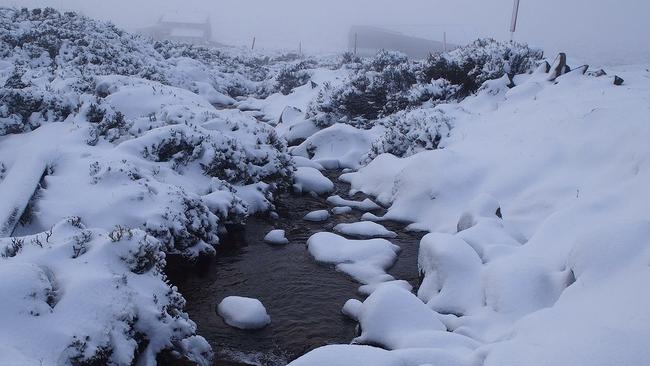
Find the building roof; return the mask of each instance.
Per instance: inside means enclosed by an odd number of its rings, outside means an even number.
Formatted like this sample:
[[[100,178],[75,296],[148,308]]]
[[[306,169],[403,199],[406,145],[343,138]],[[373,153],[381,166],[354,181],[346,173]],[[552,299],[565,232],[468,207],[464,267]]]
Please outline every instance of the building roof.
[[[188,13],[180,14],[177,13],[173,14],[167,14],[163,15],[160,19],[160,23],[171,23],[194,24],[201,25],[209,22],[209,18],[207,15],[196,13]]]

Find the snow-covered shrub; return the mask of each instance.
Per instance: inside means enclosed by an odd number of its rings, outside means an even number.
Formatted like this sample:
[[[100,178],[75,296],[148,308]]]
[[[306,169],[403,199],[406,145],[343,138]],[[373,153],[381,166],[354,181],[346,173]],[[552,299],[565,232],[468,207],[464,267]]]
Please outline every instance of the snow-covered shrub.
[[[444,54],[430,56],[426,61],[411,61],[404,55],[396,52],[380,51],[376,56],[362,60],[360,64],[354,64],[352,75],[343,84],[336,87],[324,86],[319,95],[310,105],[306,114],[317,126],[326,127],[337,122],[347,123],[362,128],[369,128],[377,120],[406,109],[416,108],[428,103],[435,105],[442,102],[455,101],[475,92],[486,80],[501,78],[505,73],[511,76],[530,71],[542,56],[542,52],[522,44],[500,42],[490,39],[480,39],[468,45]],[[348,54],[345,60],[353,61]]]
[[[407,57],[403,54],[396,52],[380,51],[375,57],[365,60],[361,68],[351,78],[348,84],[334,90],[331,97],[331,103],[342,117],[354,124],[363,125],[365,121],[370,121],[396,112],[408,106],[407,92],[416,81],[416,75]]]
[[[399,157],[405,157],[413,155],[421,151],[428,150],[434,150],[438,147],[442,139],[448,137],[450,131],[452,127],[452,120],[440,110],[433,108],[426,109],[416,109],[412,111],[402,111],[380,121],[386,128],[385,134],[377,140],[373,142],[371,149],[363,158],[363,162],[368,163],[377,156],[384,153],[389,153]]]
[[[294,89],[307,83],[311,79],[311,74],[308,70],[316,65],[316,61],[309,59],[301,61],[281,64],[275,67],[270,68],[269,78],[264,82],[260,84],[256,93],[257,97],[261,98],[265,98],[274,93],[282,93],[284,96],[290,94]]]
[[[87,142],[92,145],[98,142],[99,137],[103,137],[110,142],[114,142],[118,140],[128,133],[131,127],[131,123],[128,122],[123,114],[119,111],[110,116],[106,115],[102,115],[102,120],[98,123],[94,123],[90,132],[90,138]],[[99,116],[99,112],[97,116],[90,115],[90,117],[94,118]]]
[[[62,121],[72,114],[76,106],[64,100],[56,94],[47,92],[34,87],[30,87],[23,89],[16,89],[0,88],[0,136],[8,134],[28,132],[38,128],[42,124],[47,122]]]
[[[291,93],[295,88],[306,84],[309,80],[311,76],[309,72],[301,68],[300,64],[294,66],[287,66],[283,67],[276,77],[277,86],[279,90],[283,95],[287,95]]]
[[[199,196],[186,192],[178,187],[170,186],[166,194],[167,201],[162,214],[158,217],[147,221],[144,226],[146,231],[158,239],[164,244],[166,252],[182,254],[188,257],[192,257],[201,252],[214,253],[214,248],[218,243],[218,226],[219,218],[208,209]]]
[[[3,310],[0,314],[0,335],[5,341],[0,347],[0,364],[114,365],[153,364],[158,354],[166,352],[199,365],[209,365],[212,355],[210,347],[203,337],[196,336],[196,326],[183,310],[185,301],[175,288],[167,284],[162,269],[165,263],[162,245],[154,238],[138,229],[120,229],[125,232],[117,241],[115,234],[102,230],[85,228],[78,218],[70,218],[55,225],[52,230],[25,237],[0,239],[0,251],[5,251],[16,239],[23,243],[22,249],[12,256],[0,258],[0,291],[3,295]],[[70,255],[79,241],[81,237],[87,250],[77,256]],[[39,342],[32,340],[37,329]]]
[[[513,42],[500,42],[493,39],[480,39],[470,44],[441,55],[431,55],[423,64],[419,77],[425,81],[435,80],[443,78],[460,87],[460,95],[464,96],[474,93],[485,81],[499,78],[506,74],[512,76],[532,71],[536,64],[543,56],[543,51],[531,48],[524,44]]]

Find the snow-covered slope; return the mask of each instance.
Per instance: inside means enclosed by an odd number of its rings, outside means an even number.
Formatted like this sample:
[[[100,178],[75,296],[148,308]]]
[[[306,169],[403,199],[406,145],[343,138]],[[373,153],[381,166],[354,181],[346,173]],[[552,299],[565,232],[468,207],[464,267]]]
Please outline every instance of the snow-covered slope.
[[[163,271],[166,254],[192,259],[201,254],[212,254],[227,223],[243,223],[247,215],[273,208],[274,193],[292,187],[294,166],[285,144],[272,127],[236,109],[220,109],[236,103],[234,97],[276,92],[301,80],[287,71],[279,82],[278,76],[293,60],[274,60],[269,57],[169,43],[158,43],[73,13],[61,14],[51,9],[18,10],[0,9],[0,208],[0,262],[2,302],[0,306],[0,364],[154,364],[161,353],[201,364],[209,364],[213,352],[183,311],[184,299],[167,281]]]
[[[538,72],[517,77],[514,89],[491,81],[478,94],[458,104],[438,106],[454,119],[454,127],[437,150],[425,151],[403,158],[382,154],[357,172],[343,176],[353,188],[376,196],[382,204],[391,205],[385,217],[413,222],[412,227],[431,231],[420,243],[419,266],[425,277],[417,295],[433,312],[420,319],[438,318],[446,327],[425,346],[432,352],[422,359],[423,349],[403,341],[426,330],[415,319],[400,325],[385,325],[379,338],[369,338],[369,344],[382,344],[395,352],[384,353],[387,364],[402,365],[436,364],[455,365],[643,365],[650,362],[649,344],[650,298],[645,288],[650,278],[650,223],[648,215],[650,176],[650,121],[649,117],[650,75],[646,66],[611,69],[626,80],[622,86],[613,86],[613,75],[596,77],[583,74],[579,68],[550,82],[548,73]],[[326,348],[304,358],[312,364],[354,364],[350,355],[367,350]],[[374,293],[357,316],[366,322],[391,299],[382,300],[386,295]],[[364,334],[388,321],[378,316],[373,323],[361,323]]]

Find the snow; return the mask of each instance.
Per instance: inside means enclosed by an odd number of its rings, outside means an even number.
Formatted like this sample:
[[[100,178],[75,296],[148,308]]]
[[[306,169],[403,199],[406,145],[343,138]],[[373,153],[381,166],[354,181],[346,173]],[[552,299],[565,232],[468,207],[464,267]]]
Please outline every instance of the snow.
[[[270,324],[271,319],[262,303],[257,299],[235,296],[230,296],[223,299],[219,304],[217,308],[219,315],[224,318],[224,321],[229,325],[240,329],[249,330],[261,329]]]
[[[3,295],[0,314],[0,340],[3,350],[0,354],[0,364],[14,364],[18,359],[28,364],[56,364],[61,358],[76,357],[89,360],[100,349],[110,350],[109,361],[116,364],[130,364],[135,362],[134,356],[139,344],[135,332],[140,332],[147,340],[140,361],[153,364],[157,353],[174,343],[191,342],[195,347],[188,347],[188,355],[196,352],[196,362],[207,366],[212,351],[204,338],[195,336],[196,326],[181,309],[184,301],[179,293],[167,283],[162,271],[165,261],[161,242],[140,230],[125,230],[120,233],[86,228],[78,218],[69,218],[57,224],[49,231],[29,236],[0,239],[1,264],[0,269],[0,291]]]
[[[360,286],[358,290],[359,293],[366,296],[371,294],[381,287],[388,286],[396,286],[406,290],[407,291],[411,292],[413,288],[407,281],[403,280],[395,280],[379,283],[364,285]]]
[[[347,214],[353,211],[352,207],[346,206],[338,206],[331,209],[332,213],[337,215],[346,214]]]
[[[345,124],[337,124],[317,132],[310,136],[301,144],[290,151],[294,155],[309,158],[328,169],[333,169],[350,168],[355,169],[359,167],[361,156],[369,150],[374,136],[379,133],[379,129],[369,130],[361,130]]]
[[[431,231],[420,243],[419,266],[425,276],[418,292],[419,301],[433,313],[427,317],[441,320],[449,331],[413,339],[407,320],[377,333],[368,343],[400,348],[418,346],[439,350],[453,345],[469,358],[480,344],[486,365],[531,365],[568,364],[578,365],[645,364],[650,358],[647,349],[648,297],[640,290],[648,280],[647,217],[648,196],[645,189],[650,181],[647,157],[650,132],[645,116],[650,87],[644,68],[629,67],[615,70],[627,81],[624,87],[613,87],[611,77],[592,77],[573,73],[549,82],[546,74],[517,79],[518,86],[503,92],[498,85],[484,89],[457,105],[440,105],[454,120],[454,127],[440,150],[419,152],[401,159],[384,153],[356,172],[341,177],[352,184],[352,193],[360,191],[374,196],[389,208],[384,218],[411,222],[410,228]],[[390,314],[368,322],[370,326],[382,327],[384,319],[399,316]],[[371,302],[390,304],[396,296]]]
[[[376,366],[405,366],[410,365],[402,359],[394,355],[390,352],[376,347],[353,345],[354,346],[336,345],[328,345],[312,351],[289,364],[292,366],[353,366],[366,364]]]
[[[335,185],[317,169],[310,167],[297,167],[294,176],[294,190],[297,192],[312,192],[319,195],[328,193],[333,191]]]
[[[264,241],[270,244],[278,245],[282,245],[290,243],[289,242],[285,235],[285,231],[283,230],[277,229],[271,231],[264,236]]]
[[[336,196],[331,196],[327,198],[327,202],[332,205],[341,206],[345,206],[353,208],[362,211],[372,211],[382,208],[371,200],[367,198],[362,201],[356,201],[344,199],[338,195],[334,195]]]
[[[393,238],[398,237],[396,233],[387,229],[383,226],[374,222],[364,221],[365,222],[347,223],[339,224],[334,227],[334,231],[346,235],[360,237],[372,237]]]
[[[360,323],[361,334],[352,345],[331,345],[317,349],[291,363],[297,365],[443,365],[447,366],[650,365],[649,247],[650,125],[647,120],[650,83],[647,65],[613,67],[597,78],[581,67],[560,75],[547,73],[543,62],[534,72],[510,78],[507,74],[528,48],[507,49],[511,58],[502,58],[508,44],[486,41],[438,57],[463,66],[468,59],[487,62],[469,73],[484,84],[463,101],[456,93],[461,86],[439,79],[390,90],[387,104],[362,103],[363,115],[354,106],[334,105],[336,98],[361,92],[354,81],[380,92],[395,70],[411,73],[426,65],[384,52],[380,57],[338,67],[332,61],[308,58],[289,62],[235,49],[210,49],[148,40],[81,16],[0,10],[0,86],[0,226],[0,364],[65,364],[70,363],[153,364],[162,350],[199,365],[211,364],[212,350],[183,309],[185,300],[163,275],[168,254],[189,258],[214,254],[226,224],[242,224],[249,215],[275,209],[276,201],[286,189],[323,195],[335,188],[322,169],[345,169],[340,179],[351,184],[351,195],[362,192],[374,198],[355,201],[336,196],[326,198],[333,214],[363,211],[362,222],[336,225],[332,230],[348,236],[395,236],[376,221],[395,220],[409,223],[408,229],[428,231],[419,244],[418,269],[424,278],[415,296],[409,283],[388,275],[400,249],[385,239],[352,240],[333,233],[315,233],[306,244],[315,261],[331,264],[361,284],[357,293],[369,298],[345,302],[342,312]],[[219,312],[229,323],[246,328],[264,326],[271,320],[259,300],[233,297],[220,303]],[[277,75],[291,68],[301,76],[297,87],[282,91]],[[272,230],[264,240],[275,243],[288,243],[283,230]],[[327,220],[328,211],[309,212],[305,220]],[[626,79],[622,86],[613,86],[614,74]],[[518,66],[523,70],[536,63],[531,57]],[[375,61],[398,61],[386,68]]]
[[[396,260],[399,247],[384,239],[351,240],[332,233],[323,232],[312,235],[308,240],[307,245],[309,252],[317,261],[336,265],[336,269],[349,275],[363,284],[369,284],[388,281],[394,279],[385,272]]]
[[[304,216],[304,220],[314,222],[322,222],[327,220],[330,216],[329,212],[326,210],[316,210],[318,211],[314,211],[310,212]]]
[[[300,168],[301,167],[305,167],[314,168],[320,171],[324,170],[323,166],[313,161],[303,157],[299,156],[294,156],[292,157],[296,167]]]
[[[342,308],[341,312],[353,320],[358,321],[361,313],[362,307],[363,306],[362,302],[356,299],[349,299],[344,305]]]
[[[0,202],[2,202],[0,208],[0,238],[10,236],[24,211],[29,201],[35,192],[51,158],[46,150],[44,151],[38,151],[31,155],[21,157],[10,169],[8,175],[0,183]]]

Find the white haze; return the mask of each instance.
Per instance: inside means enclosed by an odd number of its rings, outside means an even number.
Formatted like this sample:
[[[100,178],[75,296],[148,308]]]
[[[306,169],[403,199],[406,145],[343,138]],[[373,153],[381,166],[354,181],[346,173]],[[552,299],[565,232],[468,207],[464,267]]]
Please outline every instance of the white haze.
[[[384,27],[410,34],[441,40],[443,32],[447,32],[449,42],[461,44],[483,36],[507,40],[513,0],[356,0],[138,0],[0,0],[0,5],[36,7],[45,6],[69,10],[79,10],[89,16],[109,20],[131,31],[152,24],[164,13],[195,13],[210,14],[214,27],[215,38],[220,42],[235,45],[247,45],[255,35],[259,47],[295,49],[301,41],[306,52],[341,51],[346,48],[347,35],[350,25],[370,25]],[[650,0],[521,0],[519,27],[514,39],[544,48],[549,55],[564,50],[575,60],[599,64],[641,63],[650,59],[650,27],[647,22],[650,11]]]

